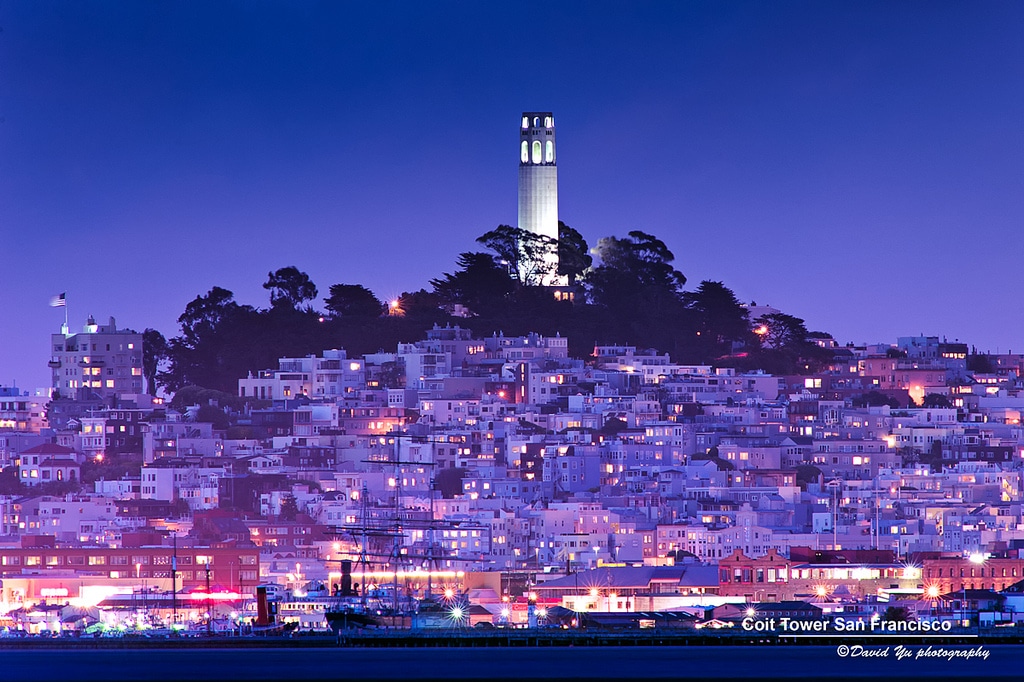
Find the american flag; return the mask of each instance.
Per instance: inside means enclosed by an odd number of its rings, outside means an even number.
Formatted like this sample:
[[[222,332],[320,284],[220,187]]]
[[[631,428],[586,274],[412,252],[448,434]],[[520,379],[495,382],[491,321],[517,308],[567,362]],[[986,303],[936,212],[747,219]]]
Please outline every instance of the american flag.
[[[51,298],[50,303],[50,307],[66,307],[66,293],[60,293],[60,294]]]

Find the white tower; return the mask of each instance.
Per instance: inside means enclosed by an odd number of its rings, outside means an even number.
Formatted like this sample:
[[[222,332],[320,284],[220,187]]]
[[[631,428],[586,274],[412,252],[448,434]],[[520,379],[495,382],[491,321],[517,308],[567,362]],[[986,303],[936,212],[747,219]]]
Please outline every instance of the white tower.
[[[524,112],[521,119],[519,181],[518,188],[518,228],[558,240],[558,213],[557,174],[554,119],[552,112]],[[557,264],[557,254],[553,258]]]

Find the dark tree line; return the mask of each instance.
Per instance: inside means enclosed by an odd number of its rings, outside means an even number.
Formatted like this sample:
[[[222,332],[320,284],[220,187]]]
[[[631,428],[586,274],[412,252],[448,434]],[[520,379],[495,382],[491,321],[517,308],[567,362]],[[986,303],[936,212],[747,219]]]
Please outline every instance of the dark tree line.
[[[752,321],[732,291],[721,282],[704,281],[691,291],[684,290],[687,279],[674,265],[675,256],[661,239],[641,231],[601,239],[592,251],[578,231],[560,222],[558,241],[502,225],[476,240],[485,250],[464,252],[457,257],[454,270],[430,281],[430,288],[402,294],[395,302],[383,302],[361,284],[341,283],[329,286],[321,311],[313,304],[320,292],[308,275],[292,265],[267,274],[268,308],[238,303],[231,291],[216,287],[192,300],[178,319],[181,333],[167,341],[157,330],[146,330],[144,372],[151,393],[156,382],[174,392],[191,385],[236,394],[238,379],[258,370],[276,367],[279,357],[300,357],[331,348],[344,348],[354,356],[394,348],[400,342],[420,338],[435,324],[458,324],[481,336],[537,333],[567,336],[573,356],[587,357],[598,343],[621,343],[668,352],[678,362],[716,364],[789,373],[815,370],[831,356],[812,343],[802,319],[780,313]],[[557,299],[546,283],[561,283],[560,291],[572,293],[575,300]],[[470,317],[452,316],[457,309]]]

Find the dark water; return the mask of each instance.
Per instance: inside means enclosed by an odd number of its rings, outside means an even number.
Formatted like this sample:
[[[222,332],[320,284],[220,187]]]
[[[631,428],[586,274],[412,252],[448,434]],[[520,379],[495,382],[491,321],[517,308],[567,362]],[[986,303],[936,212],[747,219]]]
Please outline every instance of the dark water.
[[[36,650],[0,650],[0,681],[120,682],[184,680],[209,681],[242,680],[308,681],[335,680],[653,680],[899,679],[903,680],[992,679],[1024,679],[1024,646],[982,646],[979,650],[988,652],[988,658],[942,658],[925,655],[926,645],[905,646],[903,660],[897,660],[897,644],[891,644],[886,657],[839,656],[835,646],[597,647],[442,649],[234,649]],[[932,654],[944,648],[949,652],[979,651],[978,646],[932,646]],[[881,653],[886,645],[872,645],[854,653]]]

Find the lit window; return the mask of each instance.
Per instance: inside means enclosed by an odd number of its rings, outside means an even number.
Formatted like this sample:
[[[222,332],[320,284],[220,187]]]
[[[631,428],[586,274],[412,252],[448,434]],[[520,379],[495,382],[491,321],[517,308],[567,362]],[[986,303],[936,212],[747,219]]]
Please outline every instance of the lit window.
[[[545,127],[548,128],[552,128],[553,126],[553,117],[549,116],[545,118]]]
[[[525,140],[521,142],[521,163],[529,163],[529,143]]]
[[[535,165],[541,163],[542,157],[542,146],[540,140],[533,142],[532,153],[532,160]]]
[[[522,121],[522,128],[526,130],[529,126],[529,119],[527,116],[523,116]]]
[[[545,161],[550,163],[554,161],[553,142],[548,140],[545,147]]]

